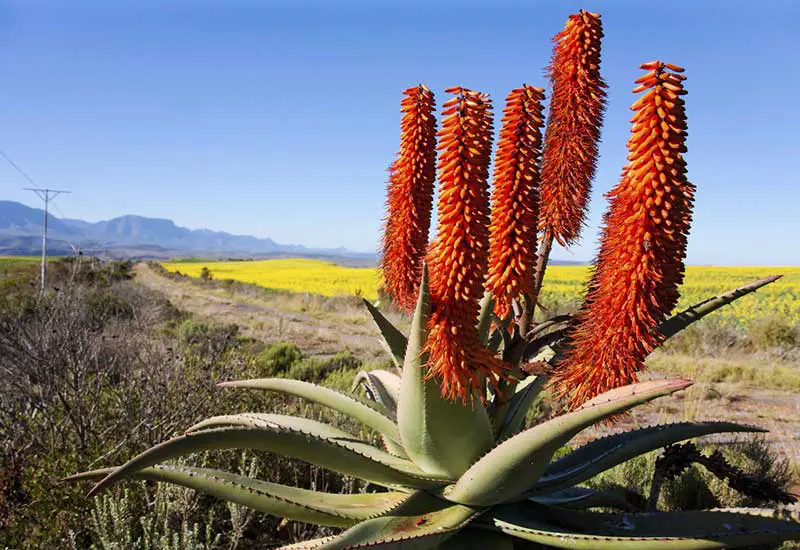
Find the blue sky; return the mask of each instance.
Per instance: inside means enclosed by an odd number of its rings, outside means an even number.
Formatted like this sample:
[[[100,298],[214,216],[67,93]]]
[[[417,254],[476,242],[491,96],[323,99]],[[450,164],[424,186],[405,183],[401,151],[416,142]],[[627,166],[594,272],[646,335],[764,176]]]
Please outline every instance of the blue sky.
[[[376,251],[385,196],[386,169],[399,146],[399,93],[411,84],[426,83],[443,103],[445,87],[460,85],[491,93],[498,114],[507,92],[524,82],[545,87],[544,69],[551,53],[551,37],[562,28],[567,16],[581,8],[602,12],[605,32],[602,72],[611,87],[588,228],[580,245],[553,253],[557,259],[589,260],[593,255],[606,191],[616,184],[625,158],[633,84],[640,62],[659,59],[686,67],[689,176],[699,188],[687,261],[693,264],[800,265],[799,72],[794,68],[800,55],[800,3],[793,0],[727,1],[532,1],[284,1],[19,1],[0,1],[0,146],[41,186],[71,189],[73,194],[57,198],[55,214],[95,221],[129,213],[174,219],[180,225],[271,237],[278,242]],[[0,198],[40,206],[20,175],[0,161]]]

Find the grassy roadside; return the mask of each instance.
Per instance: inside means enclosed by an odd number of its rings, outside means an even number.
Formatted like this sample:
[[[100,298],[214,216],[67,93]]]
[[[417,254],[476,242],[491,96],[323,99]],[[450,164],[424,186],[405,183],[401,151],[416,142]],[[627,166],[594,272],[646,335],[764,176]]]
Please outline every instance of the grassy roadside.
[[[701,357],[655,352],[647,361],[649,368],[653,371],[667,375],[678,375],[690,377],[697,382],[718,383],[730,383],[741,385],[742,389],[753,388],[771,389],[792,392],[800,392],[800,367],[792,363],[781,363],[768,360],[761,360],[756,357],[727,358]]]

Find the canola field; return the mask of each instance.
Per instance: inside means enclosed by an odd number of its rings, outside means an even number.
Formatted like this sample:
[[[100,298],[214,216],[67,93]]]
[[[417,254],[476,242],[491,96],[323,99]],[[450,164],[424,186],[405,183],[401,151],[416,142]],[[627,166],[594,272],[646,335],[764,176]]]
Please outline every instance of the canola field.
[[[199,262],[195,260],[187,262],[170,262],[161,264],[169,271],[176,271],[194,277],[198,277],[203,267],[207,267],[211,272],[212,277],[219,280],[228,279],[257,284],[266,288],[296,292],[306,292],[328,296],[349,295],[359,295],[375,301],[381,278],[379,271],[373,268],[359,268],[345,267],[322,261],[309,259],[275,259],[275,260]]]
[[[213,261],[169,262],[163,264],[166,269],[195,277],[199,276],[202,268],[207,267],[215,279],[230,279],[257,284],[266,288],[319,294],[330,296],[357,294],[374,301],[381,281],[379,269],[345,267],[318,260],[302,259],[281,259],[274,260],[217,262]],[[800,267],[720,267],[688,266],[685,282],[681,289],[681,301],[678,307],[682,309],[707,298],[769,275],[782,274],[784,278],[742,299],[714,314],[720,321],[743,323],[759,318],[778,316],[792,323],[800,323]],[[555,265],[548,267],[542,297],[543,304],[558,308],[570,308],[580,303],[585,283],[590,273],[588,266],[568,266]]]

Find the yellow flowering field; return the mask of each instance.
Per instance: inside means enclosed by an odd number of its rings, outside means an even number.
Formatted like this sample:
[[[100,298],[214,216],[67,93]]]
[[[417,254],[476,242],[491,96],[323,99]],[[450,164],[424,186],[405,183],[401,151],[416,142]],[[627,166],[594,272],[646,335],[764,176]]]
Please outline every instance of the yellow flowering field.
[[[714,318],[737,322],[747,322],[760,317],[776,316],[781,317],[793,323],[800,323],[800,267],[738,267],[688,266],[684,283],[680,289],[681,297],[677,309],[683,309],[705,299],[770,275],[783,274],[782,278],[750,295],[740,298],[732,304],[713,314]],[[551,266],[547,268],[542,298],[544,302],[555,300],[562,301],[579,300],[582,296],[583,286],[589,275],[589,266]]]
[[[161,264],[169,271],[178,271],[189,276],[198,277],[203,267],[208,267],[214,279],[230,279],[257,284],[267,288],[300,292],[308,292],[329,296],[358,294],[375,301],[380,280],[379,271],[373,268],[355,268],[341,266],[319,260],[305,259],[276,259],[251,261],[170,262]]]
[[[253,261],[168,262],[163,264],[166,269],[197,277],[203,267],[208,267],[215,279],[231,279],[258,284],[267,288],[322,294],[327,296],[360,294],[369,299],[376,299],[381,274],[377,269],[344,267],[318,260],[304,259],[280,259]],[[779,316],[794,323],[800,323],[800,267],[717,267],[691,266],[687,268],[686,280],[681,290],[681,308],[763,277],[774,274],[784,274],[783,278],[749,296],[742,298],[714,315],[718,318],[736,322],[746,322],[759,317]],[[555,265],[548,267],[542,300],[545,304],[557,302],[566,303],[580,301],[589,272],[589,266],[567,266]]]

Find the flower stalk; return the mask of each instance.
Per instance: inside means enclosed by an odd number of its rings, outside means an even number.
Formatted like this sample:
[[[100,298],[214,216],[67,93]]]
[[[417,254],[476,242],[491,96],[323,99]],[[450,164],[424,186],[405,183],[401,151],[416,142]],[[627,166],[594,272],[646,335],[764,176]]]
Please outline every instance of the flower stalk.
[[[493,356],[480,342],[476,324],[488,260],[489,231],[489,199],[488,182],[493,124],[489,95],[458,87],[445,90],[457,96],[444,103],[442,128],[439,133],[439,174],[438,229],[427,256],[430,275],[430,292],[433,309],[425,351],[429,354],[428,375],[440,381],[442,394],[453,400],[470,401],[475,397],[484,398],[484,382],[496,387],[506,369],[505,364]]]
[[[555,46],[548,71],[552,86],[549,116],[546,130],[542,164],[540,230],[550,232],[553,238],[563,246],[569,246],[578,239],[586,216],[592,180],[595,174],[607,87],[600,73],[602,26],[600,15],[583,10],[569,17],[564,30],[554,37]]]
[[[610,205],[605,217],[600,249],[586,298],[570,337],[570,347],[555,371],[561,395],[569,395],[569,405],[574,408],[601,393],[635,381],[647,355],[660,343],[663,337],[656,329],[678,302],[678,286],[683,282],[686,241],[690,226],[694,187],[687,179],[684,159],[686,130],[682,68],[654,60],[641,66],[647,73],[638,79],[634,93],[646,92],[634,104],[628,160],[618,185],[607,195]]]
[[[390,168],[387,197],[387,217],[384,225],[382,264],[385,289],[399,307],[407,311],[413,311],[420,281],[422,262],[426,253],[432,211],[436,153],[435,147],[436,137],[435,100],[433,94],[424,84],[404,90],[401,105],[402,118],[400,152]]]
[[[539,200],[538,194],[539,180],[539,163],[541,152],[543,111],[541,103],[544,97],[544,90],[525,85],[508,94],[495,160],[490,231],[489,264],[486,288],[493,293],[495,301],[495,313],[503,319],[509,314],[513,300],[531,296],[533,292],[536,252]]]

